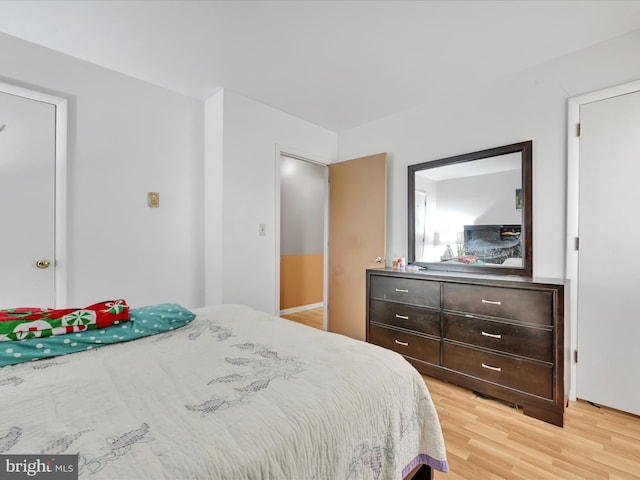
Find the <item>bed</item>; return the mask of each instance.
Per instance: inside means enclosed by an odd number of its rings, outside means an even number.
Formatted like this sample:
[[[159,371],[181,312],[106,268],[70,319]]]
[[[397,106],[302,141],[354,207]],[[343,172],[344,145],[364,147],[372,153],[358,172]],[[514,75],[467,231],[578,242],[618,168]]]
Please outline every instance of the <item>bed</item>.
[[[173,303],[130,310],[130,319],[107,327],[42,338],[0,341],[0,396],[3,405],[0,418],[0,455],[78,455],[79,478],[94,479],[400,479],[409,477],[422,465],[421,476],[433,470],[448,471],[444,443],[436,411],[422,377],[400,355],[380,347],[290,322],[240,305],[225,305],[189,310]]]
[[[522,241],[521,237],[522,229],[521,225],[464,225],[464,253],[468,256],[472,256],[478,259],[480,263],[489,264],[503,264],[510,259],[522,259]]]

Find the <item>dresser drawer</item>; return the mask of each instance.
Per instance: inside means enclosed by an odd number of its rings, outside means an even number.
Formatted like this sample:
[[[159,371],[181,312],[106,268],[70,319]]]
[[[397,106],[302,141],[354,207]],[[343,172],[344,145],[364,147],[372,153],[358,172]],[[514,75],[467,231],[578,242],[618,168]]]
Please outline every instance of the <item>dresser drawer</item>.
[[[400,303],[371,300],[369,316],[370,322],[388,325],[432,335],[437,336],[441,336],[440,319],[440,314],[439,310],[430,310]]]
[[[506,288],[450,283],[445,283],[443,287],[443,309],[497,317],[531,323],[547,325],[553,325],[553,294],[548,291],[529,290],[513,288]]]
[[[525,360],[466,347],[445,342],[443,348],[443,366],[472,376],[517,390],[549,399],[553,399],[553,367]]]
[[[440,308],[440,283],[436,281],[431,281],[397,277],[378,276],[372,275],[370,281],[370,297],[376,299],[387,300],[412,304],[436,308]]]
[[[402,354],[408,356],[436,365],[440,363],[440,343],[439,341],[374,325],[370,325],[369,330],[369,342],[384,347]]]
[[[448,339],[535,359],[553,363],[553,331],[549,328],[537,328],[507,323],[497,322],[448,313],[444,313],[443,336]]]

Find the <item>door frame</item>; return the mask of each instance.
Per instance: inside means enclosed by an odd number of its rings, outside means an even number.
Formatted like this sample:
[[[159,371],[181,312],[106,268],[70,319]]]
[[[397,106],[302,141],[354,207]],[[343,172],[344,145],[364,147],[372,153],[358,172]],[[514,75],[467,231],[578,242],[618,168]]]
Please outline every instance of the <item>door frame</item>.
[[[570,295],[569,302],[565,302],[565,306],[569,311],[565,313],[565,318],[569,318],[569,335],[565,335],[565,358],[570,359],[569,394],[570,400],[575,401],[577,389],[576,360],[578,324],[578,250],[575,245],[579,234],[579,161],[580,157],[578,127],[580,123],[580,106],[587,104],[640,91],[640,80],[568,98],[567,135],[567,186],[566,219],[566,246],[565,277],[570,280],[569,289]],[[570,344],[566,344],[568,338]]]
[[[274,300],[275,310],[274,315],[280,316],[280,281],[281,241],[280,237],[281,219],[280,215],[281,201],[281,155],[288,156],[287,157],[320,165],[325,167],[324,209],[323,234],[323,330],[327,331],[328,325],[328,314],[327,310],[328,300],[328,259],[329,253],[328,249],[329,207],[329,161],[319,156],[300,151],[294,148],[281,145],[276,145],[275,158],[275,218],[274,227],[275,249],[275,273]]]
[[[67,307],[68,269],[67,246],[67,124],[67,99],[6,83],[0,82],[0,92],[9,94],[53,105],[55,109],[55,183],[54,188],[55,192],[54,247],[54,294],[55,308]]]

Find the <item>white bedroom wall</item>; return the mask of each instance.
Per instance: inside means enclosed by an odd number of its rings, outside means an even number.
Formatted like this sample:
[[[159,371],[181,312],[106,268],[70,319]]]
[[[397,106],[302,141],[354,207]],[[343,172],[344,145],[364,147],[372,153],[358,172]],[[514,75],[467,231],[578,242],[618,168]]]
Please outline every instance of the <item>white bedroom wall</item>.
[[[455,224],[460,212],[464,212],[464,216],[456,227],[461,231],[464,224],[522,224],[521,210],[516,210],[515,199],[515,192],[517,188],[521,188],[521,178],[520,169],[504,172],[500,172],[478,176],[465,177],[438,182],[438,197],[437,202],[438,210],[445,212],[452,217],[449,222]]]
[[[388,238],[387,258],[405,257],[407,249],[407,165],[531,139],[533,140],[533,171],[534,275],[541,277],[563,277],[565,264],[566,133],[567,99],[572,96],[640,79],[640,63],[637,58],[640,47],[640,30],[631,34],[603,43],[487,85],[480,89],[401,113],[340,133],[338,145],[339,159],[347,159],[383,151],[390,152]],[[630,166],[630,174],[640,174],[640,164]]]
[[[224,91],[222,90],[205,101],[204,138],[205,142],[204,159],[205,211],[204,228],[204,263],[205,267],[204,290],[204,305],[214,305],[222,303],[223,274],[222,269],[222,244],[223,234],[222,230],[223,216],[223,165]]]
[[[187,306],[198,306],[204,304],[203,225],[203,103],[132,78],[0,33],[0,80],[66,98],[69,102],[68,189],[68,269],[69,277],[68,304],[77,306],[117,297],[123,297],[133,306],[162,302],[177,302]],[[147,191],[160,192],[160,209],[147,207]]]
[[[277,244],[278,236],[276,230],[276,157],[279,149],[331,164],[336,158],[337,134],[286,113],[229,91],[224,91],[223,146],[223,165],[222,232],[222,302],[227,303],[243,303],[263,311],[276,313],[276,280]],[[266,224],[266,236],[259,236],[259,224]]]

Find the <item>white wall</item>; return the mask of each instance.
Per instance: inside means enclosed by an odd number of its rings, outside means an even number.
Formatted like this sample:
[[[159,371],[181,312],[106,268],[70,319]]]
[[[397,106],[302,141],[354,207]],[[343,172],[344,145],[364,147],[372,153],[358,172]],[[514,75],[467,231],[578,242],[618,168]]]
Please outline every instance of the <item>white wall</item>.
[[[637,58],[640,47],[640,31],[595,46],[488,85],[475,91],[462,93],[457,97],[402,112],[340,134],[338,147],[339,159],[347,159],[384,151],[389,152],[389,210],[387,259],[407,254],[407,165],[527,140],[533,139],[533,173],[534,275],[540,277],[563,277],[565,264],[566,131],[567,99],[578,94],[640,79],[640,63]],[[640,165],[630,167],[639,171]]]
[[[242,302],[266,311],[275,311],[276,273],[276,153],[279,148],[330,164],[336,159],[337,134],[267,106],[229,92],[220,92],[204,103],[100,67],[0,33],[0,81],[38,90],[69,100],[68,200],[69,204],[68,305],[77,306],[114,297],[124,297],[132,306],[173,301],[192,307],[223,302]],[[160,209],[146,207],[147,191],[160,191]],[[258,237],[259,223],[267,224],[267,236]]]
[[[281,149],[315,160],[330,163],[336,160],[337,134],[298,118],[229,91],[223,91],[223,180],[222,211],[222,302],[227,303],[243,303],[263,311],[275,313],[277,309],[276,291],[277,251],[279,235],[276,231],[276,160]],[[258,236],[259,224],[266,224],[266,236]],[[207,135],[213,134],[207,124]],[[207,212],[207,223],[211,218]]]
[[[465,177],[438,182],[438,192],[437,205],[438,211],[454,224],[442,225],[439,229],[454,228],[458,231],[462,231],[464,224],[480,225],[485,224],[522,224],[521,210],[516,210],[515,199],[516,188],[521,188],[521,170],[516,170]]]
[[[222,90],[205,102],[205,129],[204,133],[205,145],[204,159],[205,211],[204,225],[205,233],[204,245],[205,273],[204,283],[205,287],[205,305],[213,305],[222,303],[223,274],[222,270],[223,208],[223,136],[224,114],[224,92]]]
[[[314,163],[283,156],[280,159],[280,255],[300,255],[323,254],[325,246],[324,240],[326,171],[327,167]]]
[[[204,303],[202,254],[203,248],[203,103],[152,85],[0,33],[0,80],[69,99],[68,182],[68,305],[79,306],[116,297],[123,297],[133,306],[162,302],[177,302],[189,306],[198,306]],[[160,191],[160,209],[146,207],[147,191]]]
[[[346,159],[382,151],[390,152],[388,244],[387,258],[405,256],[407,249],[407,165],[531,139],[533,143],[533,270],[536,277],[565,277],[565,256],[568,240],[566,235],[567,159],[567,101],[571,97],[640,79],[640,30],[630,34],[602,43],[491,84],[472,92],[462,93],[457,97],[397,114],[340,134],[338,147],[339,159]],[[574,285],[565,292],[565,337],[572,340],[565,353],[571,360],[571,372],[576,371],[571,353],[576,347],[576,318],[569,300],[575,298]],[[573,373],[569,378],[569,396],[575,399],[575,377]],[[629,175],[640,175],[640,164],[629,165]]]

